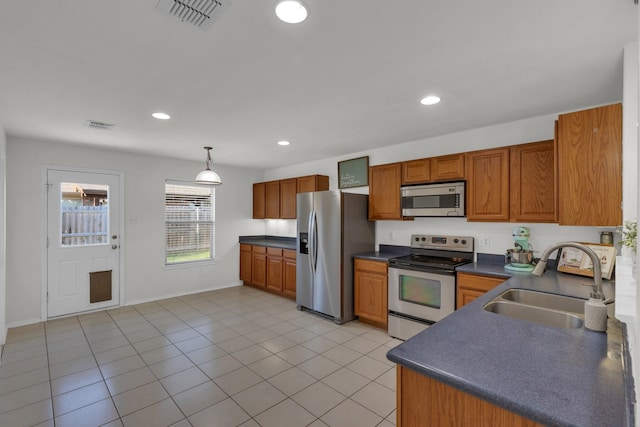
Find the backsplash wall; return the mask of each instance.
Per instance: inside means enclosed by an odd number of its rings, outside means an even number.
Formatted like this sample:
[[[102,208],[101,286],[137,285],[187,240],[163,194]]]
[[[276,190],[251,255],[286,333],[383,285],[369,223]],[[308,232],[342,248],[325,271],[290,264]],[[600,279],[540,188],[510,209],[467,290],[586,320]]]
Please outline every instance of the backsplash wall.
[[[527,226],[531,232],[530,242],[533,247],[535,257],[539,256],[545,248],[554,243],[561,241],[573,241],[598,243],[601,231],[615,231],[615,228],[560,226],[556,224],[526,223],[493,223],[467,222],[465,218],[417,218],[412,221],[376,221],[376,246],[383,244],[405,246],[409,246],[411,234],[445,234],[471,236],[475,238],[475,252],[494,254],[504,254],[506,249],[513,248],[512,230],[517,226]],[[265,220],[265,233],[268,235],[290,237],[296,237],[296,220]],[[614,233],[614,242],[618,242],[620,238],[619,234]],[[488,245],[481,244],[484,239],[488,239]]]

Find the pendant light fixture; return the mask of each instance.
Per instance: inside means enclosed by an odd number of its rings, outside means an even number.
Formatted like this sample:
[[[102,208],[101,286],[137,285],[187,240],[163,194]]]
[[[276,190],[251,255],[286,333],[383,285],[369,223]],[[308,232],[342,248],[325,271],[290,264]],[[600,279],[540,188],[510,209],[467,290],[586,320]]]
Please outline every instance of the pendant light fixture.
[[[205,170],[201,171],[196,177],[194,181],[196,184],[209,185],[221,185],[222,183],[220,176],[216,172],[211,169],[211,164],[212,160],[211,158],[210,151],[212,147],[205,146],[204,149],[207,150],[206,166]]]

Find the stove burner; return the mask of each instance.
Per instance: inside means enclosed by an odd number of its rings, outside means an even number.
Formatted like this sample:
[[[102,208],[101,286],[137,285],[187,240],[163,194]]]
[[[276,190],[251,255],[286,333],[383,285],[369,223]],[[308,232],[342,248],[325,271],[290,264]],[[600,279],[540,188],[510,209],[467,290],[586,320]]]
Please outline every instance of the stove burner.
[[[472,262],[472,260],[457,257],[449,258],[440,257],[418,254],[405,255],[407,256],[397,257],[392,259],[393,263],[399,263],[416,267],[435,268],[445,270],[452,270],[459,266]]]
[[[473,262],[473,237],[463,236],[444,236],[422,235],[412,235],[411,251],[409,255],[402,256],[390,259],[388,264],[401,268],[402,265],[416,269],[424,269],[441,270],[450,273],[454,271],[456,267]]]

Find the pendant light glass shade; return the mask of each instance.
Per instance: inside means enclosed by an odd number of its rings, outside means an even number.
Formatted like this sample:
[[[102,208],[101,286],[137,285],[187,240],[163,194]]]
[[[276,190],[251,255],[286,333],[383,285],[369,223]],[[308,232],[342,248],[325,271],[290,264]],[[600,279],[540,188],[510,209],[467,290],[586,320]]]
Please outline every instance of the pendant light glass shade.
[[[209,185],[221,185],[222,183],[220,176],[216,172],[211,169],[211,158],[210,151],[213,147],[204,147],[205,150],[207,150],[206,166],[205,170],[201,171],[196,177],[194,181],[196,184]]]

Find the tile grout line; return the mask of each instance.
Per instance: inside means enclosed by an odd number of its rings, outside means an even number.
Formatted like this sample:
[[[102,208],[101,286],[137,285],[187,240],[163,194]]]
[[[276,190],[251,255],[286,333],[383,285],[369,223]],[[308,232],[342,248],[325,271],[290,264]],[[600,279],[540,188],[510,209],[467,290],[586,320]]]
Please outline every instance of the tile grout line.
[[[44,338],[45,342],[45,349],[47,361],[47,369],[49,380],[49,385],[51,405],[51,412],[52,416],[51,420],[53,420],[55,426],[55,407],[53,403],[54,396],[51,375],[51,368],[48,347],[49,347],[47,329],[47,321],[45,321],[43,325]],[[49,420],[44,420],[47,421]]]
[[[171,304],[162,305],[156,303],[159,309],[146,313],[135,306],[131,306],[131,310],[124,310],[123,313],[130,311],[135,312],[135,316],[140,316],[140,321],[145,321],[155,331],[172,346],[178,350],[180,356],[184,356],[208,380],[217,385],[215,379],[210,377],[203,371],[199,364],[192,360],[188,353],[194,352],[210,345],[217,347],[224,352],[225,356],[214,357],[211,361],[215,360],[221,357],[229,356],[241,366],[220,376],[229,374],[243,368],[247,368],[252,372],[260,377],[260,383],[264,382],[273,387],[284,395],[284,399],[262,410],[254,416],[249,415],[234,397],[243,391],[255,386],[251,386],[239,391],[232,396],[228,394],[225,390],[221,389],[226,399],[230,399],[252,420],[257,422],[256,417],[289,399],[294,403],[302,408],[307,412],[311,414],[314,419],[311,423],[318,421],[322,417],[344,402],[348,400],[371,412],[382,419],[378,424],[382,424],[393,412],[393,410],[385,416],[381,416],[367,408],[358,402],[352,399],[354,395],[369,385],[374,384],[383,387],[388,390],[393,391],[385,385],[375,382],[381,377],[387,374],[392,367],[387,365],[388,369],[371,380],[346,366],[362,359],[366,356],[375,361],[379,361],[376,357],[367,356],[372,352],[384,347],[389,348],[385,343],[362,336],[369,332],[358,327],[344,331],[352,335],[346,340],[335,341],[331,338],[324,336],[337,329],[336,328],[324,329],[319,333],[317,328],[311,327],[319,322],[306,323],[308,321],[301,321],[297,324],[295,320],[305,318],[304,314],[296,316],[290,315],[282,317],[278,315],[287,311],[284,306],[279,312],[277,307],[287,305],[288,301],[276,304],[270,312],[265,311],[260,305],[271,303],[267,298],[252,300],[251,306],[257,311],[265,312],[265,317],[276,317],[279,321],[269,326],[262,326],[259,322],[259,318],[247,318],[243,316],[253,312],[245,310],[233,311],[241,306],[235,305],[235,297],[228,297],[223,299],[234,303],[231,307],[225,308],[218,302],[210,300],[205,297],[204,300],[223,309],[218,311],[207,314],[203,310],[202,305],[193,305],[194,299],[187,296],[186,298],[176,297],[175,302],[179,303],[172,307]],[[318,383],[325,385],[345,398],[325,411],[322,415],[318,416],[312,413],[306,408],[296,402],[293,398],[270,382],[269,380],[278,375],[292,368],[297,368],[302,363],[321,355],[332,349],[328,349],[321,353],[317,353],[314,349],[304,346],[304,344],[317,338],[322,338],[330,341],[335,345],[331,348],[343,347],[352,351],[358,353],[358,357],[346,364],[323,356],[332,362],[337,364],[338,368],[319,379],[312,376],[314,382],[292,394],[297,394]],[[196,323],[199,316],[210,319],[211,322],[217,323],[234,332],[237,335],[219,342],[224,342],[238,337],[242,337],[252,342],[249,346],[241,348],[233,352],[229,352],[214,342],[202,332],[196,328],[206,325],[208,322],[200,323]],[[348,396],[343,395],[340,391],[324,382],[325,378],[343,368],[346,368],[355,374],[366,378],[367,383],[354,391]],[[146,317],[153,313],[159,313],[162,312],[173,317],[176,321],[185,325],[184,331],[188,329],[194,332],[196,336],[175,342],[157,325],[153,323],[154,318]],[[128,325],[133,325],[139,322],[134,321],[125,323],[123,322],[127,320],[126,316],[122,318],[113,317],[117,312],[118,308],[104,311],[108,317],[109,321],[113,323],[113,329],[117,329],[119,334],[124,337],[127,343],[116,347],[103,350],[104,352],[114,350],[129,344],[137,356],[141,358],[146,368],[151,367],[142,357],[140,352],[122,328]],[[251,363],[256,363],[274,355],[290,365],[290,367],[267,378],[262,377],[255,369],[250,367]],[[276,332],[274,336],[260,343],[245,337],[253,331],[245,332],[238,332],[235,328],[245,324],[252,324],[260,328],[256,330],[264,329],[273,332],[270,328],[276,325],[287,323],[294,329],[288,330],[282,328]],[[278,354],[296,346],[299,346],[314,354],[314,356],[294,364]],[[246,364],[234,354],[253,346],[266,350],[270,355],[261,357]],[[90,342],[88,333],[87,326],[81,322],[79,316],[74,317],[79,324],[83,333],[84,338],[88,345],[92,356],[99,370],[102,381],[106,386],[106,380],[97,358],[97,354]],[[344,344],[356,338],[362,338],[378,345],[368,352],[363,353]],[[182,349],[179,345],[180,342],[203,337],[209,344],[202,347],[192,348],[187,351]],[[215,319],[210,316],[227,310],[231,316],[241,318],[246,320],[240,323],[228,324],[222,323],[223,318]],[[276,348],[276,352],[270,347],[262,346],[266,342],[277,338],[284,338],[291,341],[291,346],[284,348]],[[51,375],[47,329],[45,324],[45,345],[47,356],[47,367],[49,375],[49,385],[51,396],[51,403],[53,411],[53,389]],[[184,420],[190,423],[189,419],[162,382],[162,378],[158,378],[154,373],[155,381],[159,383],[167,395],[178,408]],[[312,338],[306,338],[301,340],[291,339],[286,336],[296,331],[304,331],[313,334]],[[111,401],[121,422],[122,418],[120,412],[115,404],[114,397],[111,392],[107,387]],[[177,394],[185,392],[206,383],[202,383],[193,386],[181,391]],[[160,402],[155,402],[153,404],[137,409],[128,416]],[[217,402],[191,415],[192,416],[205,410],[218,403]],[[167,377],[184,371],[186,369],[182,369],[167,376]],[[191,315],[186,313],[196,312],[198,315]],[[113,363],[122,359],[116,359],[108,363]],[[171,360],[169,358],[155,363],[160,363],[166,360]],[[52,412],[54,420],[56,414]],[[166,333],[170,334],[181,330]],[[148,340],[146,339],[137,342],[143,342]],[[174,298],[168,298],[167,302]],[[125,374],[126,372],[118,374],[120,375]],[[82,409],[77,407],[75,410]],[[179,305],[184,305],[184,308]]]

